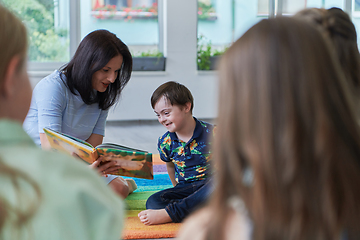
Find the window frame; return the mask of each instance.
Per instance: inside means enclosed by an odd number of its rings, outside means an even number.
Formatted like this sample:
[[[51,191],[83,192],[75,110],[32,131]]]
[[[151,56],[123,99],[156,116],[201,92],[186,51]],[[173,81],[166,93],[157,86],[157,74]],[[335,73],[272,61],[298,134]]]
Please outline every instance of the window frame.
[[[70,60],[75,53],[78,46],[81,41],[81,24],[80,13],[81,11],[80,0],[69,0],[69,8],[70,12],[69,17],[69,48]],[[32,76],[40,75],[51,72],[59,68],[68,62],[40,62],[28,61],[28,71]],[[166,54],[164,46],[165,45],[164,32],[164,23],[165,25],[164,16],[164,4],[166,4],[166,0],[158,0],[158,13],[159,41],[158,45],[159,51],[163,53],[164,57],[163,57],[166,61]],[[165,69],[161,70],[165,72]]]
[[[352,4],[350,8],[352,10],[350,11],[352,15],[351,16],[351,17],[360,18],[360,10],[355,10],[355,4],[356,6],[355,1],[356,0],[351,0],[351,4]]]
[[[260,13],[258,10],[258,17],[267,17],[272,18],[278,16],[290,16],[293,14],[284,12],[284,0],[267,0],[269,7],[268,13]],[[304,3],[305,7],[307,4],[307,0],[303,0],[305,1]]]

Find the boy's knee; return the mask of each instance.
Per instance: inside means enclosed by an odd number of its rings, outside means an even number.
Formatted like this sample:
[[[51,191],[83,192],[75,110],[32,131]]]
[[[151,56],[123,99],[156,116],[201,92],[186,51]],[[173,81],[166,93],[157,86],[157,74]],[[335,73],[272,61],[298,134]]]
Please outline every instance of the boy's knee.
[[[146,209],[163,209],[165,206],[163,201],[161,201],[161,199],[159,195],[159,193],[156,193],[152,195],[147,199],[146,204]]]
[[[153,203],[157,201],[154,201],[154,195],[152,195],[147,199],[146,204],[146,209],[154,209],[155,205],[155,204]]]

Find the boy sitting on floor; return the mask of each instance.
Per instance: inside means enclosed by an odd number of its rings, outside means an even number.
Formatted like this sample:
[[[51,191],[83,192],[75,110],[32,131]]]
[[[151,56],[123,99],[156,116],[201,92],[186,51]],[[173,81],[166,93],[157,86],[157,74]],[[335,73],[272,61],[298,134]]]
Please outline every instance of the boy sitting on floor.
[[[155,90],[151,98],[151,103],[160,123],[166,127],[168,131],[158,140],[158,148],[160,157],[166,164],[169,176],[174,187],[160,191],[150,196],[146,203],[146,209],[138,214],[140,221],[146,225],[160,224],[170,222],[180,222],[187,216],[206,201],[213,189],[210,179],[211,171],[210,167],[211,151],[211,141],[213,137],[214,130],[214,126],[208,123],[198,120],[192,116],[193,102],[193,97],[190,91],[184,85],[174,82],[168,82],[163,84]]]

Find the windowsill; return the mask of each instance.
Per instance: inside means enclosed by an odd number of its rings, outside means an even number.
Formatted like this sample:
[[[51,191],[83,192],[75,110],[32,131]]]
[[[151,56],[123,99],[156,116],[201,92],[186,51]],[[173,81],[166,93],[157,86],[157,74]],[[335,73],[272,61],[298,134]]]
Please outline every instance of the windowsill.
[[[360,11],[353,11],[352,13],[352,17],[355,18],[360,18]]]
[[[42,78],[46,76],[51,74],[54,70],[52,71],[47,71],[49,70],[43,71],[30,71],[32,70],[28,71],[28,74],[30,78]]]
[[[61,68],[62,66],[66,64],[66,62],[28,62],[28,71],[31,76],[35,76],[40,75],[46,73],[50,74],[51,73],[57,69]]]
[[[165,70],[166,58],[164,57],[133,57],[133,72],[143,72],[147,73],[152,72],[164,72]],[[57,69],[61,68],[61,67],[67,63],[64,62],[29,62],[28,65],[28,72],[31,77],[39,77],[50,74]]]
[[[164,76],[168,75],[168,72],[164,71],[134,71],[130,74],[133,76],[140,77],[149,77]],[[28,74],[30,78],[43,78],[51,74],[54,71],[28,71]],[[207,72],[215,72],[213,71],[200,71],[201,72],[206,72],[199,75],[205,75],[206,73]]]
[[[217,14],[215,13],[207,13],[203,14],[198,14],[198,20],[205,21],[213,21],[217,20]]]
[[[264,17],[268,18],[269,16],[269,14],[267,13],[257,13],[256,17],[257,15],[257,17],[266,18]],[[294,13],[283,13],[280,15],[290,17],[294,15]]]
[[[168,72],[164,71],[133,71],[131,75],[134,76],[147,76],[145,77],[152,76],[163,76],[168,75]]]
[[[101,10],[97,10],[95,11],[91,11],[91,16],[99,20],[114,19],[114,20],[123,19],[155,19],[159,16],[157,12],[150,12],[124,11],[113,11]],[[205,14],[198,14],[198,20],[210,21],[214,21],[218,18],[216,13],[207,13]]]
[[[147,71],[145,72],[152,71],[165,71],[166,58],[164,57],[133,57],[133,71]]]
[[[221,55],[216,55],[218,56],[210,56],[209,60],[210,62],[211,63],[207,66],[208,70],[207,68],[206,70],[206,66],[202,66],[202,69],[200,69],[199,64],[197,70],[202,72],[211,71],[217,70],[216,69],[216,68],[221,57]],[[202,63],[201,65],[203,65]]]
[[[99,20],[112,19],[116,20],[119,19],[156,19],[158,16],[157,12],[146,12],[128,11],[130,12],[122,11],[114,11],[100,10],[98,11],[91,11],[91,16]]]
[[[197,75],[215,75],[217,74],[217,70],[197,70]]]

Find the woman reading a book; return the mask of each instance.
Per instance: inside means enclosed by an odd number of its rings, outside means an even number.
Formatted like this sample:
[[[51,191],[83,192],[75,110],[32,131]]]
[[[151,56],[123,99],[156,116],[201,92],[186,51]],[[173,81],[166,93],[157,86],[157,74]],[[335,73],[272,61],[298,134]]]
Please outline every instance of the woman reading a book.
[[[118,240],[122,231],[124,211],[124,203],[111,189],[104,187],[104,183],[95,172],[85,167],[79,162],[66,155],[39,149],[23,129],[21,124],[29,109],[32,89],[28,77],[26,64],[27,58],[27,37],[25,25],[0,3],[0,144],[0,239],[35,240],[63,240],[67,239],[86,240],[96,240],[101,239]]]
[[[41,80],[34,89],[30,109],[23,125],[26,132],[31,136],[34,141],[44,149],[50,148],[49,143],[42,128],[47,128],[70,135],[88,142],[95,147],[102,143],[105,130],[105,124],[109,108],[116,103],[122,90],[130,79],[132,68],[132,58],[128,48],[116,35],[106,30],[97,30],[88,34],[81,42],[72,60],[63,67]],[[100,160],[93,163],[90,167],[95,168],[106,178],[106,182],[120,195],[124,198],[136,188],[135,182],[131,179],[125,181],[122,177],[106,174],[119,168],[113,161],[99,166]]]

